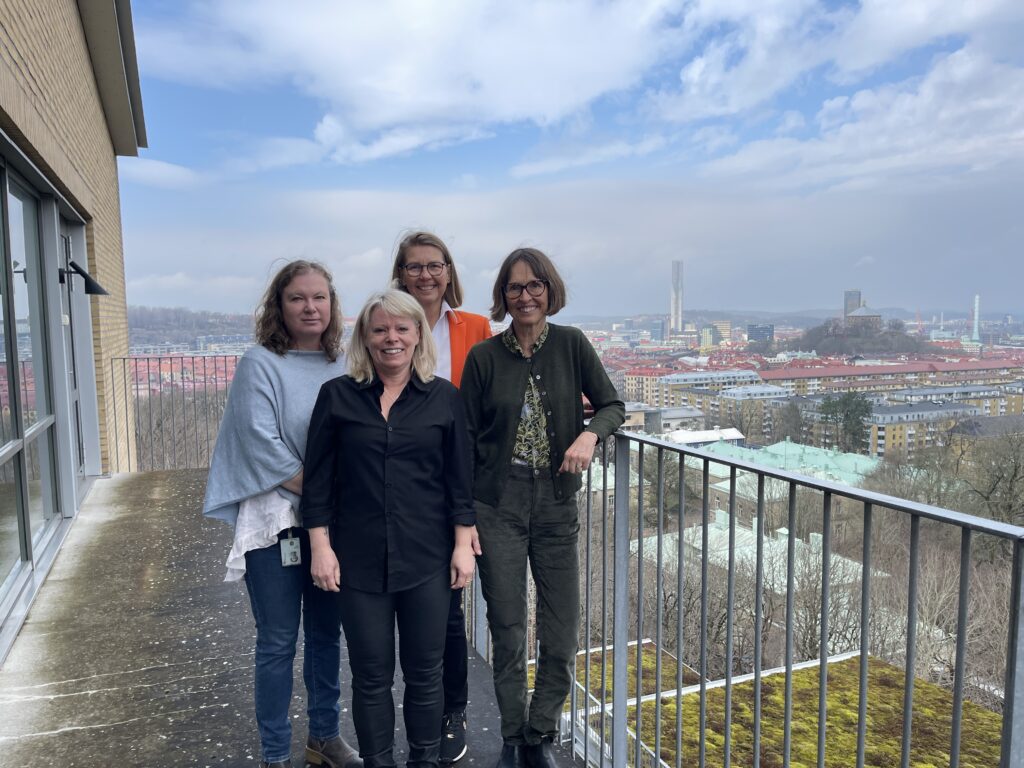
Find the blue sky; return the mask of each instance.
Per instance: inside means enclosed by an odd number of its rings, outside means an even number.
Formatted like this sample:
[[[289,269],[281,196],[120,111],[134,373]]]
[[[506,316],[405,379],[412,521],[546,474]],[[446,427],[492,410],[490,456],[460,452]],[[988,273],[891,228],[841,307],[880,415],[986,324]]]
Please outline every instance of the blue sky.
[[[486,2],[293,0],[135,0],[133,10],[150,149],[120,161],[129,303],[250,312],[271,272],[285,259],[316,258],[331,266],[349,314],[387,278],[395,244],[410,227],[432,229],[448,242],[467,288],[467,309],[484,311],[496,267],[510,250],[526,243],[550,252],[570,285],[570,314],[667,312],[670,261],[686,261],[686,307],[785,310],[839,306],[843,288],[860,287],[871,306],[966,309],[977,291],[986,311],[1023,312],[1024,258],[1024,4],[1017,0],[868,0],[858,3],[795,0]]]

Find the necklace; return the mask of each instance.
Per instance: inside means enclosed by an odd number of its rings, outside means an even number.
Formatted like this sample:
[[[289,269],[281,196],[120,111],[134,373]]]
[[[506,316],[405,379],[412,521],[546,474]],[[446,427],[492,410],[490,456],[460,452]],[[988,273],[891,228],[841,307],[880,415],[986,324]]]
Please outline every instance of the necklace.
[[[380,397],[382,411],[386,411],[396,402],[404,388],[395,391],[389,391],[386,387],[383,391]]]

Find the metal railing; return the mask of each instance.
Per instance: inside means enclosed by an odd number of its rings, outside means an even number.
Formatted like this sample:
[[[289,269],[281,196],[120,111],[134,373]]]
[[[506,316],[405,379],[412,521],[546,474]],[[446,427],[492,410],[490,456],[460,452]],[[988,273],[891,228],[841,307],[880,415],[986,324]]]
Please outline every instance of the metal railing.
[[[240,355],[172,355],[161,356],[112,358],[111,363],[111,379],[115,394],[113,401],[115,430],[119,434],[113,442],[112,471],[144,471],[208,467],[227,398],[227,392]]]
[[[959,766],[962,752],[976,765],[1024,766],[1024,528],[768,468],[630,433],[618,433],[595,459],[581,496],[581,659],[563,719],[562,739],[587,766],[762,765],[770,765],[865,766],[884,762],[909,767],[938,752],[944,765]],[[478,586],[472,598],[472,643],[486,658],[488,638],[480,618],[485,610]],[[718,478],[728,489],[726,509],[711,508],[712,488]]]
[[[862,766],[883,763],[908,767],[939,750],[941,763],[957,768],[962,761],[1008,768],[1024,764],[1024,528],[765,467],[622,431],[604,444],[590,469],[580,499],[581,650],[561,737],[583,763],[605,767],[740,765],[773,765]],[[121,472],[208,466],[237,356],[114,359],[111,374],[121,391],[119,427],[134,426],[115,462]],[[489,659],[486,609],[477,580],[467,594],[467,626],[473,646]],[[530,658],[536,658],[536,637],[529,633]]]

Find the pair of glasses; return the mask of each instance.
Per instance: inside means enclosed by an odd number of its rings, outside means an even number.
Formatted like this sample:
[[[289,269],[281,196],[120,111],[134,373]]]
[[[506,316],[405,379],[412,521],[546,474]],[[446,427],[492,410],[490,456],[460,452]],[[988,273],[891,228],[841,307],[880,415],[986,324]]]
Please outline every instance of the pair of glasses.
[[[408,276],[416,277],[420,276],[425,268],[430,276],[439,276],[447,265],[445,262],[435,262],[424,264],[414,263],[401,266]]]
[[[505,285],[504,290],[505,296],[511,299],[515,299],[520,297],[525,289],[528,294],[533,297],[540,297],[548,286],[548,280],[532,280],[525,284],[515,283],[510,283]]]

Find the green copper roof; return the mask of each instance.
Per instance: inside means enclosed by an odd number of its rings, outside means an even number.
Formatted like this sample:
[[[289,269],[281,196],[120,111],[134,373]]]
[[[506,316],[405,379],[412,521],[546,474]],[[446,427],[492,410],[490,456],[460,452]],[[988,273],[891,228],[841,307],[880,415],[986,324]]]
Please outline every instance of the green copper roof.
[[[760,449],[743,448],[728,442],[720,441],[701,448],[725,459],[740,460],[856,487],[861,484],[864,478],[879,466],[880,460],[872,457],[809,446],[788,441],[779,442]]]

